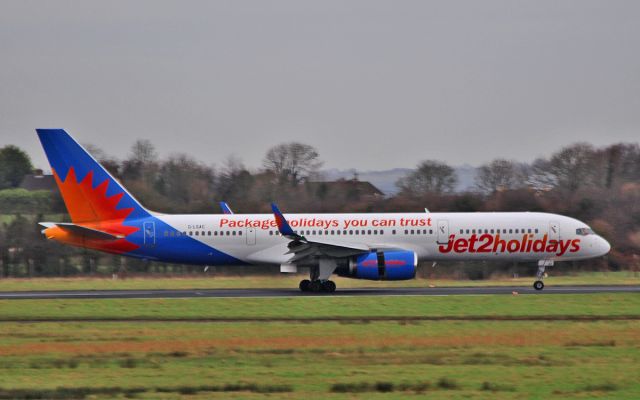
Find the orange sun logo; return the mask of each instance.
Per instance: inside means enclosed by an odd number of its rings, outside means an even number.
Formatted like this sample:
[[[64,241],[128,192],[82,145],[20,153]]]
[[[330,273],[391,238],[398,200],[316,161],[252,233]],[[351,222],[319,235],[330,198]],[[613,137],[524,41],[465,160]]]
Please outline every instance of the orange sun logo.
[[[94,188],[93,184],[93,174],[91,170],[79,183],[73,166],[69,171],[64,182],[53,169],[53,174],[73,223],[79,225],[109,233],[119,237],[117,240],[102,240],[90,239],[62,231],[58,228],[51,237],[59,241],[78,246],[115,253],[125,253],[139,248],[139,246],[126,240],[125,237],[139,230],[139,227],[124,225],[125,219],[133,212],[133,208],[116,209],[124,193],[120,193],[107,197],[107,190],[110,181],[106,180]]]

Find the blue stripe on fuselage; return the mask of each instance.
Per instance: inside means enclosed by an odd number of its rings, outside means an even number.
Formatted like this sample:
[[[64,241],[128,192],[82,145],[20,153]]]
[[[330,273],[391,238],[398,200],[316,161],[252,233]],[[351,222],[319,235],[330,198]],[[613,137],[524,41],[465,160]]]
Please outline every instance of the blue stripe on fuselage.
[[[146,258],[156,261],[187,264],[206,265],[247,265],[247,263],[203,243],[192,237],[185,235],[173,227],[156,217],[150,217],[135,221],[135,224],[140,227],[140,230],[128,236],[127,239],[134,243],[138,244],[140,248],[125,254],[139,258]],[[148,236],[146,245],[145,240],[144,223],[154,222],[155,228],[155,244],[150,244],[150,239]],[[166,230],[170,236],[164,236]],[[170,235],[172,231],[174,236]]]

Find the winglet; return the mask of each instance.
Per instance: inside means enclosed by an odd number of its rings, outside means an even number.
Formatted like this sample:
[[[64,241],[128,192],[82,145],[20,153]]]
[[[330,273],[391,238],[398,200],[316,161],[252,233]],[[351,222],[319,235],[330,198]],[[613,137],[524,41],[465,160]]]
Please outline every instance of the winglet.
[[[283,215],[278,208],[274,202],[271,205],[279,232],[285,237],[294,238],[300,238],[300,236],[295,233]]]
[[[226,202],[222,201],[218,203],[219,204],[222,210],[223,214],[225,214],[229,215],[234,214]]]

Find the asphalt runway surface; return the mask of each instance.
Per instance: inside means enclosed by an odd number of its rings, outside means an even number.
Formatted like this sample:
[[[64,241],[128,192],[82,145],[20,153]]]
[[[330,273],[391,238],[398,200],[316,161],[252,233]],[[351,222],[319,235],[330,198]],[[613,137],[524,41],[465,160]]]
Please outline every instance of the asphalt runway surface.
[[[177,298],[240,298],[263,297],[302,297],[325,296],[439,296],[462,295],[511,295],[515,294],[526,295],[575,294],[612,293],[640,293],[640,286],[547,286],[541,291],[536,291],[532,287],[516,286],[466,287],[391,288],[373,288],[339,289],[334,293],[304,293],[295,288],[237,289],[188,289],[174,290],[170,289],[156,290],[85,290],[63,291],[28,291],[0,292],[0,300],[41,299],[150,299]]]

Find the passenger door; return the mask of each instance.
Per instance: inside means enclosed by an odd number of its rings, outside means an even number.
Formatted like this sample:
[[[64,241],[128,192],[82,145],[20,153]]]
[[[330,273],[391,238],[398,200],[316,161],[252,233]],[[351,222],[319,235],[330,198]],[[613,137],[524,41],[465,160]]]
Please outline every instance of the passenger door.
[[[144,222],[143,227],[143,241],[144,245],[148,247],[152,247],[155,246],[156,242],[155,226],[155,222],[151,221],[147,222]]]
[[[447,244],[449,239],[449,225],[448,220],[438,220],[437,223],[437,243],[440,244]]]
[[[549,221],[548,239],[550,240],[554,240],[559,241],[560,239],[560,230],[559,223],[552,221],[550,223]]]
[[[256,232],[255,228],[249,227],[247,227],[246,230],[246,244],[249,245],[255,245],[256,243]]]

